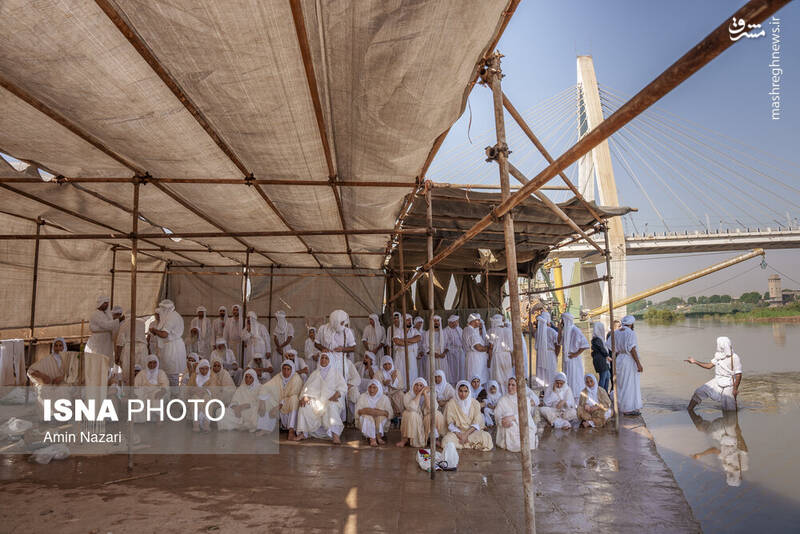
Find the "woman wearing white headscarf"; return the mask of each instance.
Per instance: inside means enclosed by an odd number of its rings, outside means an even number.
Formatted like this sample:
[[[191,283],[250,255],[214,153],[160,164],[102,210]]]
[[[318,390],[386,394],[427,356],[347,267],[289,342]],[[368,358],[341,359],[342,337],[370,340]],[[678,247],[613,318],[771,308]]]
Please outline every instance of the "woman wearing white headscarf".
[[[65,385],[64,381],[68,368],[69,364],[67,352],[67,344],[64,338],[59,337],[53,341],[50,354],[32,364],[27,370],[27,374],[31,382],[35,386],[40,406],[47,399],[55,399],[61,396],[58,386]]]
[[[212,370],[211,377],[211,390],[214,398],[221,400],[226,405],[229,403],[232,396],[235,392],[236,386],[232,377],[223,367],[222,361],[218,356],[210,360]]]
[[[483,410],[485,426],[490,427],[495,426],[494,412],[497,405],[503,394],[497,381],[493,380],[490,380],[487,385],[487,394]]]
[[[441,444],[445,449],[450,442],[458,449],[466,448],[489,452],[493,447],[491,435],[482,429],[484,422],[478,401],[471,397],[469,384],[463,380],[456,383],[457,396],[449,401],[446,411],[446,419],[448,431]]]
[[[283,355],[284,360],[290,360],[294,362],[296,372],[301,378],[305,382],[310,375],[309,367],[308,366],[304,359],[299,357],[297,351],[292,347],[290,346],[286,348],[285,347]]]
[[[242,353],[242,333],[245,327],[245,322],[242,314],[240,305],[236,304],[231,307],[231,312],[226,321],[224,333],[228,346],[234,353],[238,362]]]
[[[288,439],[293,441],[297,439],[296,430],[298,423],[299,396],[303,386],[302,379],[297,375],[294,362],[287,358],[281,365],[281,371],[268,382],[260,387],[259,398],[265,404],[259,406],[259,416],[264,417],[269,416],[274,419],[279,415],[281,424],[289,430]],[[270,399],[274,400],[274,414],[268,414],[267,406],[270,402]],[[261,430],[272,430],[272,428],[262,428]]]
[[[326,352],[322,352],[320,356],[319,367],[308,379],[300,394],[300,406],[297,422],[297,440],[302,440],[311,437],[332,439],[334,444],[341,444],[340,435],[344,427],[340,414],[344,406],[347,385],[342,375],[341,370],[337,371]]]
[[[456,396],[455,391],[452,385],[448,383],[445,371],[441,370],[436,370],[434,377],[434,384],[436,392],[436,399],[440,410],[444,413],[448,402]]]
[[[488,340],[492,350],[491,363],[491,376],[498,384],[498,393],[502,395],[505,391],[505,385],[508,379],[513,373],[513,365],[512,354],[514,346],[512,328],[505,326],[503,315],[497,314],[491,318],[491,327],[488,334]]]
[[[713,359],[708,363],[695,360],[692,356],[684,361],[695,364],[705,369],[715,368],[715,377],[695,390],[688,407],[690,412],[705,399],[710,399],[721,403],[722,411],[736,410],[738,391],[742,376],[742,365],[738,354],[733,352],[731,340],[723,336],[716,339],[716,351]]]
[[[557,371],[558,334],[556,330],[550,326],[551,318],[550,312],[542,311],[538,317],[537,322],[534,348],[536,353],[536,381],[539,386],[546,388],[552,385],[554,375]]]
[[[399,416],[402,412],[404,407],[403,378],[399,371],[395,367],[391,356],[385,355],[381,359],[381,365],[376,377],[383,387],[384,393],[390,400],[392,404],[394,415]]]
[[[466,373],[465,354],[463,342],[463,331],[459,323],[459,315],[449,315],[447,325],[443,330],[444,338],[443,345],[447,355],[446,359],[447,363],[446,372],[447,376],[456,381],[466,378]]]
[[[197,316],[192,319],[190,325],[190,331],[197,330],[197,354],[203,357],[208,357],[212,349],[212,345],[215,339],[212,327],[211,322],[207,317],[206,308],[200,305],[196,310]]]
[[[259,383],[255,370],[249,369],[245,372],[242,385],[238,387],[232,398],[230,403],[225,411],[224,417],[218,423],[218,430],[233,430],[256,431],[259,385]]]
[[[567,382],[575,396],[576,402],[582,389],[585,375],[583,361],[581,355],[583,351],[590,348],[589,343],[579,327],[574,324],[574,319],[572,315],[566,312],[561,315],[561,328],[559,333],[563,352],[562,357],[562,371],[567,375]]]
[[[365,350],[374,354],[378,358],[383,357],[383,347],[386,341],[385,337],[386,333],[384,327],[381,325],[378,314],[369,314],[369,323],[364,329],[362,337],[362,344]]]
[[[320,352],[316,345],[315,341],[317,329],[314,327],[309,326],[307,329],[308,336],[304,345],[304,359],[308,367],[310,374],[316,369]]]
[[[507,393],[498,402],[494,414],[497,423],[496,446],[513,452],[519,452],[521,448],[521,439],[519,421],[519,413],[517,399],[517,387],[515,377],[509,377],[507,384]],[[531,451],[538,447],[537,426],[533,418],[534,410],[531,406],[528,411],[528,428]]]
[[[191,399],[199,399],[203,401],[196,406],[198,417],[193,420],[193,431],[197,432],[201,430],[205,432],[210,432],[210,421],[205,414],[205,402],[214,398],[211,388],[215,385],[212,374],[211,367],[211,363],[206,359],[201,359],[198,363],[195,372],[191,375],[187,385],[186,396]]]
[[[469,316],[467,327],[463,330],[463,339],[466,350],[466,372],[469,377],[479,376],[483,385],[489,380],[489,367],[488,342],[482,334],[481,319],[479,315],[474,313]]]
[[[159,354],[163,370],[167,375],[171,386],[176,386],[181,372],[184,368],[186,353],[186,349],[182,337],[184,330],[184,321],[182,316],[176,312],[174,303],[166,298],[159,303],[159,324],[150,326],[150,333],[158,338]]]
[[[159,368],[159,358],[152,354],[146,357],[144,371],[137,374],[134,380],[134,395],[146,403],[156,403],[163,398],[165,402],[169,396],[169,389],[170,384],[166,373]],[[133,414],[133,421],[137,423],[147,422],[147,416],[146,412],[138,412]]]
[[[418,377],[413,383],[411,388],[404,396],[404,409],[401,421],[401,441],[396,444],[397,447],[403,447],[409,444],[415,448],[423,447],[426,443],[430,428],[430,390],[424,378]],[[440,428],[444,430],[443,426],[444,420],[437,408],[436,413],[436,427],[435,436],[438,441]]]
[[[622,325],[619,329],[613,332],[616,355],[616,392],[619,410],[623,415],[630,416],[640,415],[640,411],[643,406],[640,387],[640,375],[643,370],[638,353],[638,340],[634,328],[635,317],[628,315],[621,320]]]
[[[277,366],[271,361],[269,332],[265,326],[258,321],[256,312],[250,311],[247,315],[245,326],[241,334],[241,338],[245,345],[245,361],[248,361],[248,366],[255,367],[250,363],[260,358],[262,363],[261,367],[266,369],[271,367],[274,370]],[[271,374],[274,371],[266,371]]]
[[[593,374],[587,374],[585,377],[585,386],[581,393],[578,404],[577,413],[583,427],[599,428],[605,425],[606,421],[613,415],[613,409],[612,404],[608,395],[604,389],[599,387],[598,382]]]
[[[546,389],[544,400],[544,406],[540,407],[540,412],[553,427],[565,429],[571,428],[571,422],[577,420],[577,415],[575,398],[569,385],[567,385],[567,376],[562,372],[558,372],[555,376],[552,386]]]
[[[349,321],[349,316],[344,310],[333,310],[329,316],[328,323],[321,326],[317,332],[315,343],[318,350],[323,351],[327,353],[331,364],[339,376],[343,376],[344,370],[344,361],[345,353],[354,351],[356,347],[356,343],[351,330],[346,326]]]
[[[377,380],[373,379],[368,382],[367,390],[361,394],[355,407],[356,425],[364,437],[369,439],[370,446],[374,447],[385,444],[383,437],[392,413],[391,401],[383,394],[383,387]]]

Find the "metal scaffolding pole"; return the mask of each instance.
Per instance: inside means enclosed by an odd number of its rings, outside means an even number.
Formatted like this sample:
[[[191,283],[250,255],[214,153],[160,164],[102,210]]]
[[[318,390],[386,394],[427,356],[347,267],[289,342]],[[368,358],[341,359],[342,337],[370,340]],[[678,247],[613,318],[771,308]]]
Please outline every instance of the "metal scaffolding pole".
[[[428,272],[428,308],[430,313],[429,322],[429,340],[428,371],[429,377],[428,381],[430,405],[430,432],[429,437],[430,449],[431,467],[430,474],[431,480],[435,480],[435,472],[436,442],[435,438],[436,426],[435,422],[436,408],[436,394],[434,377],[435,341],[434,316],[435,309],[434,288],[434,272],[432,267]],[[430,188],[428,188],[425,196],[427,204],[427,223],[429,231],[427,237],[427,253],[429,262],[433,257],[433,244],[432,199]]]
[[[506,262],[511,310],[513,349],[517,387],[517,402],[519,427],[521,442],[520,458],[524,500],[524,516],[525,532],[535,533],[535,510],[532,468],[531,447],[528,422],[530,406],[527,396],[527,380],[524,374],[524,363],[520,342],[522,338],[517,265],[513,219],[511,211],[503,215],[505,242]],[[503,111],[501,81],[500,54],[496,52],[487,61],[487,77],[492,91],[497,141],[494,151],[499,170],[503,202],[507,201],[511,195],[509,182],[508,151],[506,140]]]
[[[28,344],[25,365],[26,369],[30,367],[33,363],[33,359],[35,356],[35,349],[37,341],[34,334],[35,326],[35,319],[38,279],[39,247],[40,242],[38,239],[35,244],[34,255],[34,260],[32,278],[31,303],[30,308],[29,335],[30,340]],[[42,219],[37,218],[36,234],[40,236],[41,228],[45,224]],[[25,404],[28,403],[29,388],[25,387],[26,395]],[[19,377],[16,377],[16,383],[20,382]],[[24,381],[27,385],[27,376]],[[66,350],[66,346],[63,348]]]

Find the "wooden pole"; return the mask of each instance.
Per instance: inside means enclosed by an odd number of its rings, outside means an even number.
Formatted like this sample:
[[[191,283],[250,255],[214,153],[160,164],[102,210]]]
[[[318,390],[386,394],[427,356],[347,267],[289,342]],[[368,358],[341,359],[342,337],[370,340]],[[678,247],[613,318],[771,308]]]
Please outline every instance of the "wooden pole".
[[[407,308],[405,294],[404,290],[401,299],[401,311],[402,315],[400,323],[403,336],[405,359],[406,365],[405,374],[406,390],[410,390],[410,358],[407,343],[407,337],[406,318]],[[401,234],[398,238],[398,252],[400,265],[401,283],[401,287],[405,287],[405,274],[403,248],[403,239]]]
[[[135,361],[137,317],[137,260],[139,208],[139,195],[140,181],[134,181],[133,186],[133,201],[131,239],[131,266],[130,297],[131,301],[130,310],[129,360],[129,387],[133,388],[135,375]],[[128,450],[128,469],[133,470],[133,456],[131,447],[133,435],[133,426],[132,421],[129,421]]]
[[[247,312],[247,291],[249,280],[249,276],[250,254],[252,249],[248,248],[246,252],[246,259],[242,280],[242,303],[243,323],[246,328]],[[241,368],[245,368],[244,355],[244,341],[240,341],[240,348]],[[255,329],[255,325],[251,325],[251,328]]]
[[[428,272],[428,308],[430,313],[429,322],[429,349],[428,363],[429,385],[430,411],[430,427],[429,436],[431,460],[431,467],[430,474],[431,480],[435,480],[435,468],[436,446],[435,434],[436,430],[436,393],[434,377],[435,341],[434,316],[435,311],[434,294],[434,272],[432,267]],[[427,253],[429,261],[433,258],[433,244],[432,199],[430,188],[426,191],[428,233],[427,240]]]
[[[114,304],[115,292],[115,284],[116,262],[116,253],[117,247],[112,245],[112,264],[110,272],[111,276],[110,304],[113,309]]]
[[[619,432],[620,416],[618,402],[619,393],[617,389],[616,347],[613,327],[614,321],[614,313],[612,287],[611,262],[611,255],[609,245],[608,229],[604,225],[605,252],[607,288],[609,309],[609,328],[611,332],[612,373],[613,385],[613,395],[615,418],[615,429]]]
[[[530,436],[528,423],[529,419],[529,401],[527,397],[527,380],[524,373],[524,365],[520,343],[521,339],[521,324],[518,279],[513,217],[510,211],[503,216],[505,239],[505,246],[511,313],[513,348],[517,387],[517,403],[521,446],[520,457],[522,472],[524,503],[524,516],[525,532],[535,533],[535,510]],[[503,202],[510,198],[509,173],[507,158],[508,154],[505,132],[501,84],[500,54],[496,52],[489,58],[487,75],[492,90],[493,98],[497,143],[495,152],[499,170]]]
[[[487,317],[487,322],[489,319],[489,315],[491,306],[491,302],[489,292],[489,271],[487,266],[484,272],[484,277],[486,297]]]
[[[38,239],[35,243],[33,268],[29,328],[29,336],[30,340],[28,344],[25,366],[28,368],[34,363],[33,358],[35,357],[36,339],[34,335],[35,331],[35,319],[38,279],[39,247],[40,241]],[[37,218],[36,225],[37,223],[36,232],[40,236],[41,228],[44,224],[43,220]],[[26,394],[25,404],[28,403],[29,388],[25,388]],[[21,377],[16,377],[16,382],[19,383]],[[26,376],[25,383],[27,384],[28,380]]]
[[[273,264],[270,268],[270,273],[268,303],[268,309],[267,326],[269,331],[271,332],[271,321],[273,310],[272,302],[273,298],[273,288],[274,268]]]

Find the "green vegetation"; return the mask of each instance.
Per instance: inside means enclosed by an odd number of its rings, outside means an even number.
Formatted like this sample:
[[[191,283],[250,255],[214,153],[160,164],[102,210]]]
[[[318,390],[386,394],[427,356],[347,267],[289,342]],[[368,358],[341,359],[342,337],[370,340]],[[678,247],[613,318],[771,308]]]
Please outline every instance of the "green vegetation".
[[[753,291],[754,292],[746,292],[741,295],[739,299],[742,302],[753,304],[758,304],[762,299],[761,293]],[[768,292],[767,294],[766,294],[768,299]]]
[[[653,302],[648,300],[642,299],[632,303],[627,306],[628,312],[632,314],[642,311],[648,307],[653,305]]]
[[[772,308],[766,307],[760,307],[754,308],[748,311],[744,311],[733,314],[733,318],[737,320],[744,320],[765,319],[783,317],[790,317],[800,315],[800,302],[795,302],[785,306]]]
[[[670,322],[674,321],[680,317],[681,315],[672,310],[666,309],[660,309],[651,307],[644,311],[644,318],[649,322]]]

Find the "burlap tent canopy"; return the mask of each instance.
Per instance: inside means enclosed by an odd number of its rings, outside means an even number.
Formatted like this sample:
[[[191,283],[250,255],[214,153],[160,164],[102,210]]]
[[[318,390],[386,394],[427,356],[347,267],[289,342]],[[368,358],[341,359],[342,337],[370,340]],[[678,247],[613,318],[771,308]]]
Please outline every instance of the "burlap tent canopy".
[[[502,222],[498,220],[443,261],[435,268],[436,288],[436,308],[441,310],[451,274],[455,277],[457,292],[453,308],[470,308],[485,307],[485,289],[473,287],[468,273],[504,274],[506,269],[505,248]],[[515,228],[518,269],[520,273],[533,273],[553,247],[574,235],[574,230],[538,199],[530,197],[512,210]],[[434,187],[431,192],[433,224],[435,228],[434,241],[434,254],[460,236],[501,201],[501,194],[460,189]],[[403,237],[405,271],[412,271],[427,261],[426,236],[413,234]],[[598,222],[590,212],[586,205],[574,198],[558,205],[582,230],[588,231]],[[427,228],[427,207],[425,198],[417,197],[404,221],[405,228]],[[505,281],[505,276],[489,276],[489,290],[491,305],[499,308],[501,300],[500,290]],[[629,207],[604,207],[591,202],[592,206],[602,218],[621,216],[631,211]],[[427,300],[425,284],[417,284],[418,307],[425,308]],[[400,270],[396,255],[391,267]]]
[[[96,294],[110,291],[111,245],[117,245],[115,268],[127,267],[134,206],[132,176],[146,176],[139,189],[139,235],[140,257],[139,314],[150,313],[164,284],[177,290],[186,277],[163,284],[155,273],[169,263],[240,270],[248,257],[254,273],[280,268],[379,269],[407,192],[415,188],[447,131],[461,113],[483,57],[493,49],[517,2],[502,0],[475,2],[284,0],[267,1],[79,0],[68,2],[13,0],[0,3],[0,151],[34,165],[22,172],[0,164],[0,210],[5,231],[21,234],[100,234],[99,241],[42,241],[39,269],[56,275],[57,284],[39,287],[35,327],[64,323],[89,314]],[[33,240],[2,242],[0,328],[23,326],[31,303]],[[343,295],[358,303],[354,315],[377,304],[365,295],[380,293],[381,277],[352,282],[344,277],[313,289],[330,298],[313,300],[316,316],[337,305]],[[128,307],[125,276],[117,273],[116,301]],[[188,300],[176,299],[180,311],[191,314],[205,293]],[[63,184],[41,182],[33,166],[62,178]],[[219,287],[220,276],[200,284]],[[281,235],[240,235],[260,231]],[[185,238],[189,232],[207,235]]]

